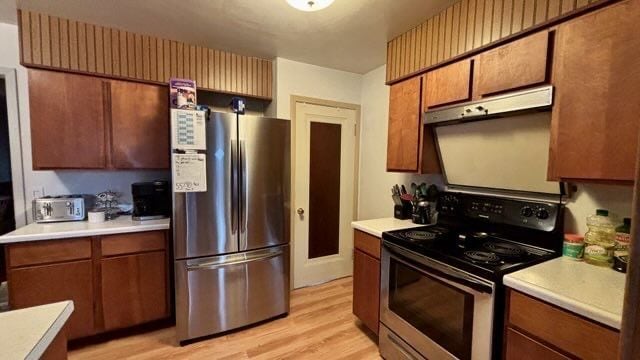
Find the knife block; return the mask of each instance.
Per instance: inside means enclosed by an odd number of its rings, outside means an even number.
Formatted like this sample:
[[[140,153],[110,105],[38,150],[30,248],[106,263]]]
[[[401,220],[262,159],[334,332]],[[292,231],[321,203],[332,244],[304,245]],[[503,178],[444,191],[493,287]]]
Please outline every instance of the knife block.
[[[410,201],[408,201],[402,200],[402,205],[394,205],[394,218],[402,220],[412,219],[412,205]]]

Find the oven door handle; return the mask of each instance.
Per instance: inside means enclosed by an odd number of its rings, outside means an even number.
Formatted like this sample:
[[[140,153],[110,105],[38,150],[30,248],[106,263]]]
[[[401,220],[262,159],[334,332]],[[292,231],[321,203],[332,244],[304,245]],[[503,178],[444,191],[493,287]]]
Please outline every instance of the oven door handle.
[[[456,269],[452,267],[416,254],[384,241],[383,243],[384,248],[392,255],[394,259],[428,274],[435,275],[470,288],[479,292],[493,295],[494,289],[493,283],[476,278],[462,271]],[[407,259],[411,260],[408,263]]]

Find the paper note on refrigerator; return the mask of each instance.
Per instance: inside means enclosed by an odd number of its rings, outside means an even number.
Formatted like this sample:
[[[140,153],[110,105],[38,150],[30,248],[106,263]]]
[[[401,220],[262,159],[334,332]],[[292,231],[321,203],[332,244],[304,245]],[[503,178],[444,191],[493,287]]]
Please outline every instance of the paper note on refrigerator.
[[[173,164],[173,176],[174,192],[207,192],[206,173],[206,154],[193,153],[191,154],[180,154],[174,153],[172,158]]]
[[[206,125],[205,112],[192,110],[172,109],[171,112],[172,149],[189,150],[206,150]]]

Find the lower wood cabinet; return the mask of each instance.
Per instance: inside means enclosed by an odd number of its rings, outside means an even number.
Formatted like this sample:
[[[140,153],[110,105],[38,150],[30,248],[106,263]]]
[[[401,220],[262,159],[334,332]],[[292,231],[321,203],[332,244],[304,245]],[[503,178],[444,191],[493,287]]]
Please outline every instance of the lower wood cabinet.
[[[25,267],[9,270],[8,284],[9,288],[9,303],[12,310],[67,300],[74,300],[74,310],[67,324],[67,334],[69,339],[75,339],[95,334],[94,319],[94,309],[93,272],[91,259],[57,264]]]
[[[167,238],[166,231],[151,231],[147,232],[58,240],[48,240],[25,243],[8,244],[6,253],[9,293],[9,307],[16,309],[73,299],[75,309],[66,327],[67,338],[72,340],[165,318],[170,316]]]
[[[579,316],[550,304],[513,290],[509,290],[507,294],[507,304],[505,354],[506,359],[561,359],[578,358],[588,360],[598,360],[617,359],[619,335],[618,331]]]
[[[354,236],[355,241],[354,258],[353,285],[353,313],[361,320],[363,324],[377,335],[379,331],[380,278],[380,239],[356,230]],[[377,244],[377,250],[375,246],[370,244]],[[376,253],[378,257],[374,257]],[[363,244],[367,245],[360,247]]]
[[[114,257],[101,260],[101,279],[104,326],[105,330],[113,330],[164,318],[169,315],[167,297],[167,289],[166,285],[167,275],[166,267],[167,261],[165,251],[157,251],[149,253]]]

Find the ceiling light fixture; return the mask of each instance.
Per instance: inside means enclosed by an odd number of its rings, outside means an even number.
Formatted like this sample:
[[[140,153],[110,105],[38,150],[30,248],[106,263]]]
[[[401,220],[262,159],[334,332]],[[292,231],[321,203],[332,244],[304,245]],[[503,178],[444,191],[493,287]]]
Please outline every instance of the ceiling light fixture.
[[[287,3],[291,6],[299,10],[307,12],[311,12],[321,10],[326,8],[332,4],[335,0],[287,0]]]

